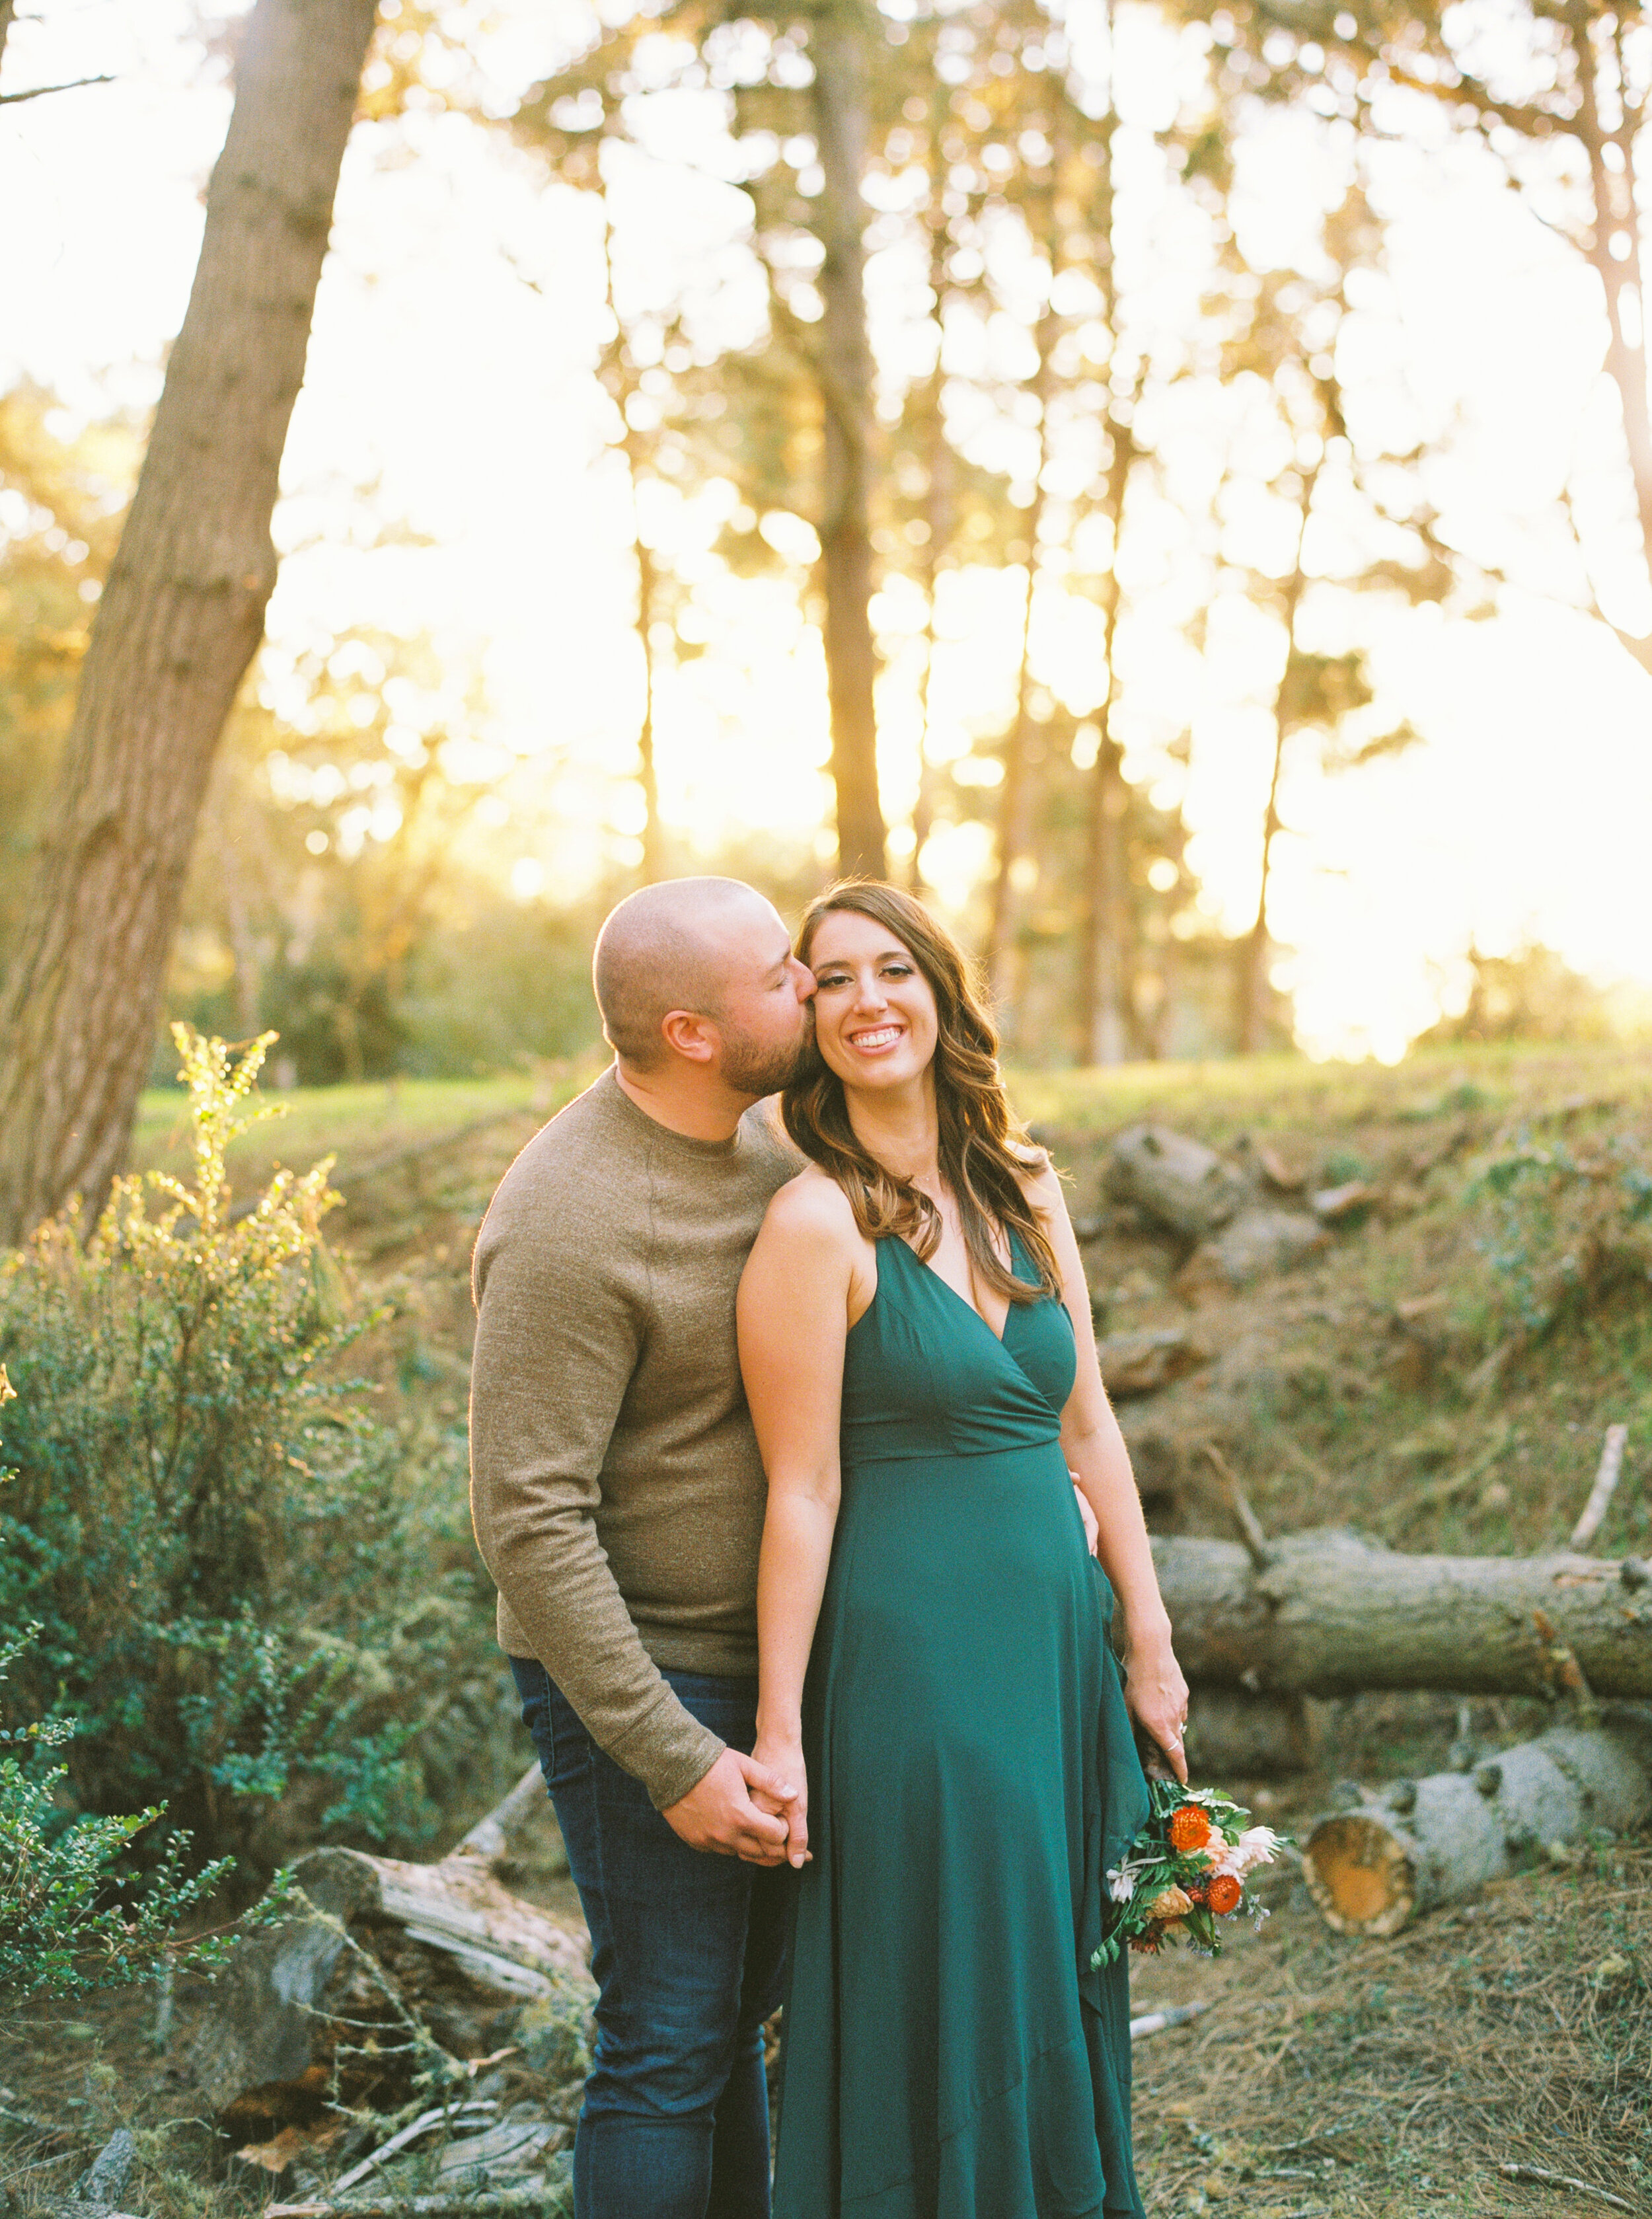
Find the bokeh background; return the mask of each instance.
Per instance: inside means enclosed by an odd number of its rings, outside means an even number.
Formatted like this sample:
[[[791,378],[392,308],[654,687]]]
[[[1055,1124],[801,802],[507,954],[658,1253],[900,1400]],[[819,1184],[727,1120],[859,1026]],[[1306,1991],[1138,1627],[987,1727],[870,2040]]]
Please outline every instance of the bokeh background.
[[[1652,591],[1608,307],[1639,376],[1640,202],[1631,122],[1605,113],[1595,166],[1577,132],[1580,36],[1606,97],[1619,57],[1631,105],[1651,69],[1639,20],[1499,5],[1353,9],[1142,4],[923,8],[895,0],[866,17],[864,222],[877,769],[891,873],[926,887],[990,963],[1015,1061],[1051,1066],[1276,1046],[1393,1062],[1420,1035],[1636,1032],[1652,995],[1644,844],[1652,814]],[[577,1052],[594,1034],[583,970],[594,919],[644,873],[736,871],[793,907],[837,867],[822,618],[821,242],[831,221],[798,27],[711,9],[386,1],[351,146],[274,526],[283,560],[264,646],[222,746],[165,1004],[225,1034],[279,1029],[278,1079],[463,1075]],[[6,87],[109,79],[0,111],[0,839],[21,865],[37,831],[87,634],[201,245],[203,184],[226,127],[238,15],[169,0],[81,0],[16,16],[5,49]],[[25,881],[0,886],[0,948]]]

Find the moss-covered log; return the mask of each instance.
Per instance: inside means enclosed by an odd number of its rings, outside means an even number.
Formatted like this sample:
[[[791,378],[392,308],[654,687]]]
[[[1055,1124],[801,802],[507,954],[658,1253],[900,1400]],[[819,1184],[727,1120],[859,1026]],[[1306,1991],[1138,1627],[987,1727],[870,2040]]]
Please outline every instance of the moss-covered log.
[[[1561,1652],[1569,1650],[1588,1686],[1599,1697],[1652,1698],[1652,1570],[1635,1558],[1609,1563],[1567,1553],[1525,1559],[1411,1556],[1393,1551],[1346,1531],[1331,1530],[1290,1536],[1264,1548],[1188,1538],[1156,1538],[1153,1553],[1183,1669],[1195,1685],[1328,1696],[1376,1689],[1433,1689],[1464,1694],[1528,1694],[1555,1691],[1565,1675]]]

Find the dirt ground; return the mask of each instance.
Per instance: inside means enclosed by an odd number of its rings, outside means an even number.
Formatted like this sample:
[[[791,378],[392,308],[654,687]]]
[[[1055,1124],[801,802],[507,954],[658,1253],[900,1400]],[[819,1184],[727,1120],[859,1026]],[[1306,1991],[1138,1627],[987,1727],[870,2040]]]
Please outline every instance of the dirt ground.
[[[1221,2210],[1262,2219],[1405,2219],[1413,2215],[1520,2215],[1607,2209],[1568,2190],[1505,2179],[1496,2167],[1515,2162],[1593,2184],[1652,2214],[1652,1846],[1604,1845],[1500,1885],[1389,1941],[1347,1942],[1327,1932],[1287,1863],[1264,1890],[1276,1908],[1257,1933],[1239,1921],[1220,1960],[1180,1952],[1132,1961],[1133,2011],[1203,2001],[1204,2015],[1136,2044],[1135,2105],[1140,2175],[1152,2219]],[[20,2213],[67,2189],[115,2125],[136,2129],[140,2158],[126,2208],[159,2219],[251,2218],[267,2198],[263,2183],[226,2165],[227,2149],[197,2114],[184,2062],[208,1997],[202,1983],[179,1982],[167,2031],[158,2038],[154,1991],[27,2013],[0,2032],[0,2195]],[[512,1884],[560,1910],[569,1901],[549,1823],[525,1847]]]
[[[1320,1070],[1296,1060],[1017,1079],[1015,1095],[1068,1173],[1102,1331],[1181,1330],[1192,1364],[1164,1389],[1121,1404],[1154,1523],[1163,1531],[1231,1532],[1221,1464],[1236,1473],[1270,1533],[1346,1522],[1406,1549],[1519,1553],[1562,1545],[1589,1488],[1605,1425],[1627,1423],[1631,1447],[1599,1551],[1652,1554],[1652,1295],[1643,1273],[1578,1269],[1541,1329],[1510,1325],[1510,1308],[1593,1236],[1564,1211],[1652,1159],[1652,1069],[1622,1051],[1451,1051],[1384,1071]],[[1133,2008],[1204,2000],[1202,2017],[1138,2044],[1136,2118],[1143,2187],[1154,2219],[1222,2209],[1256,2219],[1606,2210],[1575,2187],[1506,2179],[1499,2165],[1528,2166],[1600,2189],[1652,2214],[1652,1846],[1600,1843],[1382,1942],[1345,1942],[1326,1931],[1289,1864],[1270,1882],[1274,1916],[1213,1962],[1180,1955],[1133,1963]],[[391,1306],[374,1358],[389,1412],[463,1429],[469,1352],[469,1253],[492,1186],[518,1147],[587,1074],[559,1072],[444,1115],[427,1089],[402,1132],[394,1101],[363,1098],[330,1131],[323,1097],[301,1104],[304,1142],[337,1147],[346,1207],[333,1222],[363,1295]],[[265,2199],[258,2185],[227,2175],[225,2148],[196,2114],[183,2063],[201,1992],[181,1981],[169,2030],[158,2035],[153,1991],[26,2014],[0,2030],[0,2214],[63,2193],[115,2123],[139,2131],[139,2167],[125,2206],[152,2219],[253,2213]],[[1371,1195],[1305,1265],[1249,1288],[1189,1290],[1186,1250],[1108,1197],[1102,1174],[1109,1135],[1144,1116],[1194,1134],[1242,1162],[1268,1153],[1301,1190],[1361,1180]],[[1337,1781],[1425,1773],[1466,1735],[1490,1750],[1542,1726],[1537,1704],[1368,1696],[1311,1706],[1312,1772],[1223,1782],[1276,1826],[1303,1834]],[[1528,1149],[1581,1166],[1557,1203],[1500,1215],[1483,1173]],[[548,1824],[523,1849],[513,1885],[562,1911],[572,1897]],[[498,1741],[477,1775],[506,1781],[528,1756],[501,1696]],[[277,1127],[243,1144],[247,1174],[282,1154]],[[164,1117],[147,1122],[152,1159],[168,1147]],[[453,1812],[455,1839],[478,1813]]]
[[[1280,1907],[1256,1936],[1244,1930],[1219,1961],[1180,1955],[1139,1965],[1132,1984],[1134,2009],[1208,1998],[1205,2016],[1136,2045],[1137,2152],[1150,2213],[1159,2216],[1230,2209],[1256,2219],[1323,2213],[1330,2219],[1397,2219],[1414,2214],[1519,2214],[1608,2208],[1572,2191],[1506,2179],[1496,2168],[1515,2163],[1593,2183],[1640,2212],[1652,2209],[1652,1849],[1618,1846],[1585,1852],[1575,1865],[1519,1876],[1387,1941],[1341,1941],[1321,1924],[1299,1882],[1282,1879]]]

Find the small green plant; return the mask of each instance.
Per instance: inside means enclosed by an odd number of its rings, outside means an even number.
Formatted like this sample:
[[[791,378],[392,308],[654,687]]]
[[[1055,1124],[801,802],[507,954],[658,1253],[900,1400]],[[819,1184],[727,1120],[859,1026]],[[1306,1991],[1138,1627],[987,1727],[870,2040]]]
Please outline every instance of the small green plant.
[[[232,1945],[227,1937],[207,1937],[189,1946],[176,1945],[179,1921],[218,1888],[231,1862],[221,1859],[187,1875],[189,1837],[179,1831],[168,1839],[158,1866],[136,1883],[116,1871],[133,1841],[162,1816],[157,1806],[134,1815],[81,1818],[66,1824],[56,1798],[67,1770],[40,1762],[40,1754],[72,1738],[73,1724],[59,1719],[0,1730],[0,1996],[65,1995],[154,1979],[166,1965],[198,1971],[216,1969]],[[39,1632],[34,1625],[0,1641],[0,1682]]]
[[[341,1361],[371,1318],[351,1314],[342,1275],[321,1238],[330,1159],[301,1177],[283,1170],[248,1209],[233,1208],[225,1152],[261,1115],[252,1093],[270,1035],[239,1055],[181,1025],[173,1029],[189,1101],[194,1176],[121,1178],[90,1233],[75,1209],[46,1224],[0,1267],[0,1350],[19,1388],[5,1445],[16,1474],[0,1493],[0,1625],[39,1624],[39,1638],[16,1660],[21,1692],[36,1716],[74,1715],[78,1731],[64,1750],[66,1785],[80,1811],[97,1816],[167,1806],[164,1825],[146,1824],[142,1851],[164,1855],[169,1830],[187,1827],[206,1855],[247,1852],[268,1867],[271,1813],[283,1811],[286,1834],[417,1843],[438,1822],[412,1747],[421,1725],[441,1709],[459,1644],[475,1636],[472,1600],[430,1571],[427,1543],[394,1432],[375,1422]]]
[[[1481,1163],[1465,1188],[1464,1200],[1479,1211],[1483,1228],[1474,1243],[1490,1270],[1492,1296],[1487,1322],[1496,1337],[1537,1341],[1570,1313],[1587,1308],[1614,1286],[1652,1279],[1652,1178],[1626,1136],[1618,1135],[1601,1153],[1582,1153],[1559,1140],[1546,1143],[1523,1131],[1514,1142]]]

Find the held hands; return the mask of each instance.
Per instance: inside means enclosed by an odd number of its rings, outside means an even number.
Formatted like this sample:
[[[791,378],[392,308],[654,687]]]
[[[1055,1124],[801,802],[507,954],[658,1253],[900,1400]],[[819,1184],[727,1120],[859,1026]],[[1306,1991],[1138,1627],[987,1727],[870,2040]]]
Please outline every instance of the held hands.
[[[808,1799],[806,1770],[800,1744],[797,1739],[767,1737],[760,1733],[753,1756],[788,1783],[795,1783],[796,1792],[783,1812],[779,1813],[787,1825],[788,1834],[784,1853],[786,1862],[798,1869],[812,1858],[808,1845]],[[770,1807],[767,1799],[761,1795],[754,1797],[765,1810]]]
[[[1183,1742],[1189,1698],[1187,1685],[1174,1656],[1169,1625],[1161,1630],[1127,1643],[1125,1657],[1125,1692],[1129,1712],[1177,1777],[1185,1786],[1188,1775]],[[1146,1768],[1165,1775],[1150,1754]]]
[[[792,1780],[802,1778],[800,1765],[795,1775],[785,1775],[734,1749],[725,1748],[711,1768],[689,1793],[665,1809],[661,1815],[690,1848],[765,1866],[778,1866],[787,1855],[788,1825],[786,1815],[801,1793]]]

